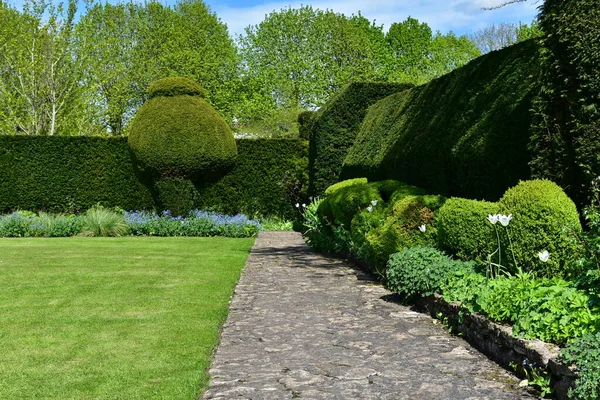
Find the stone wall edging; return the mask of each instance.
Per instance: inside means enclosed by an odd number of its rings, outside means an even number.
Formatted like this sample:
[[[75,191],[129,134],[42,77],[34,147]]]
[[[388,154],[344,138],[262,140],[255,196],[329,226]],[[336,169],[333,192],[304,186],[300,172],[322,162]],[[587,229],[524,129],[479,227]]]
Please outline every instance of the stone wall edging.
[[[551,384],[554,390],[554,399],[568,400],[567,391],[573,384],[577,376],[573,366],[568,366],[557,360],[560,350],[559,346],[538,340],[530,340],[512,337],[512,327],[495,323],[476,313],[469,314],[461,313],[460,303],[448,303],[438,294],[426,297],[420,297],[414,305],[417,310],[426,312],[436,319],[441,315],[472,345],[491,359],[508,369],[512,363],[520,365],[533,363],[547,372],[551,375]]]

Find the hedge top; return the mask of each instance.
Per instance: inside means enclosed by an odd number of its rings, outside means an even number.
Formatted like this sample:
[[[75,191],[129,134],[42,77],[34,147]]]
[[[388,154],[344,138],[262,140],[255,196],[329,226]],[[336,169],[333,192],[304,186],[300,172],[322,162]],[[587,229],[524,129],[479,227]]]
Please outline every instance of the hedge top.
[[[185,95],[205,97],[205,93],[201,86],[190,79],[183,77],[167,77],[151,83],[148,89],[148,94],[150,99],[161,96],[170,96]]]

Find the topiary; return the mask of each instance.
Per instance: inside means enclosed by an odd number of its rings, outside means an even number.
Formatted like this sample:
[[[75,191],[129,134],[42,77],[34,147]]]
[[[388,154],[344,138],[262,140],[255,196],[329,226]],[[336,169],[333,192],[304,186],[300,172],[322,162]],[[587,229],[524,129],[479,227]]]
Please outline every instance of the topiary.
[[[364,184],[368,183],[368,182],[367,178],[355,178],[353,179],[345,180],[334,184],[328,187],[325,191],[325,195],[328,196],[332,194],[336,191],[342,188],[359,184]]]
[[[156,202],[160,208],[169,209],[175,213],[187,213],[182,204],[193,204],[193,187],[183,181],[187,179],[194,181],[214,179],[233,166],[237,153],[236,143],[229,127],[217,111],[202,98],[203,90],[194,82],[184,77],[170,77],[153,82],[148,89],[149,98],[137,112],[131,124],[128,142],[141,171],[155,178],[154,193]],[[161,180],[167,180],[171,182],[156,183]],[[169,188],[168,192],[162,191],[164,187]],[[176,198],[168,194],[174,193]]]
[[[161,177],[194,178],[207,174],[212,174],[225,170],[233,165],[237,154],[237,148],[232,132],[227,124],[214,108],[201,97],[202,89],[191,80],[180,77],[160,79],[149,86],[149,99],[138,111],[131,124],[128,142],[135,157],[140,163],[143,169]]]
[[[463,263],[455,261],[442,252],[434,248],[425,246],[419,246],[404,249],[400,252],[392,254],[387,262],[386,273],[386,287],[390,290],[396,292],[408,300],[417,295],[429,296],[431,294],[440,292],[440,288],[446,280],[448,275],[455,270],[464,268]]]
[[[517,186],[507,190],[499,202],[499,209],[504,214],[512,214],[513,218],[510,223],[510,233],[512,237],[515,258],[520,267],[527,271],[535,272],[541,277],[567,276],[574,272],[576,265],[574,259],[579,250],[577,246],[570,238],[571,234],[582,230],[576,206],[558,185],[548,180],[521,181]],[[541,262],[537,254],[545,250],[551,254],[547,262]]]
[[[437,229],[437,240],[440,248],[464,260],[473,260],[480,264],[486,263],[488,256],[497,250],[497,239],[492,226],[487,219],[488,215],[497,213],[500,206],[496,203],[458,198],[450,198],[444,204],[436,213],[435,218]]]

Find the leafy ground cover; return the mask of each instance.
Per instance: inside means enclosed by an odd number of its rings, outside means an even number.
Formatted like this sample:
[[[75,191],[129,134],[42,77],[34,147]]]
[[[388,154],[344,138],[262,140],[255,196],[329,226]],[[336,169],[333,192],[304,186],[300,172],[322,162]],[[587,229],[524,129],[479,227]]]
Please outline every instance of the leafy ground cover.
[[[2,347],[0,367],[0,398],[11,398],[196,399],[208,381],[207,369],[218,338],[218,327],[226,318],[228,302],[254,239],[129,237],[123,238],[78,238],[0,239],[0,336]]]

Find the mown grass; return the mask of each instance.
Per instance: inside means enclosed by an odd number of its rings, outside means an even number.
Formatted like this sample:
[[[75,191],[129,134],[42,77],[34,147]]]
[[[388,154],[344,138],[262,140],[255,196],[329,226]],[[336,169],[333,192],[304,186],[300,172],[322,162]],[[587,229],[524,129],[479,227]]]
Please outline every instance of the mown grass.
[[[0,398],[107,399],[195,399],[208,383],[207,369],[218,339],[218,328],[226,317],[228,302],[254,239],[125,237],[120,238],[0,239]]]

